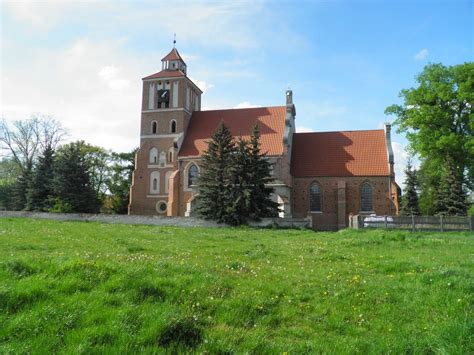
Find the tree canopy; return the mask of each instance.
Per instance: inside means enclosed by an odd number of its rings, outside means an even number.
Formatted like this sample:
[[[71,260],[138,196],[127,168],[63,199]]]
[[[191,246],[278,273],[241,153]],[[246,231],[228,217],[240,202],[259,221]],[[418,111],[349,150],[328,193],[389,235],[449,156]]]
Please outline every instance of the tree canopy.
[[[449,207],[450,201],[454,204],[459,204],[465,197],[464,187],[472,189],[474,181],[474,116],[473,112],[474,98],[474,63],[464,63],[464,64],[448,67],[441,64],[433,64],[427,65],[417,78],[417,87],[402,90],[400,95],[403,100],[402,104],[389,106],[384,113],[397,116],[394,124],[398,126],[398,131],[406,134],[409,144],[410,151],[418,155],[422,163],[422,168],[431,169],[423,174],[425,178],[434,174],[441,174],[441,180],[452,179],[457,179],[456,186],[462,186],[450,192],[450,199],[437,196],[428,203],[431,208],[436,201],[444,200],[446,210],[455,211]],[[433,190],[439,190],[443,194],[442,187],[436,185]],[[427,179],[423,185],[429,190],[429,184]],[[433,167],[440,170],[439,173],[433,172]],[[459,195],[454,199],[454,193]]]

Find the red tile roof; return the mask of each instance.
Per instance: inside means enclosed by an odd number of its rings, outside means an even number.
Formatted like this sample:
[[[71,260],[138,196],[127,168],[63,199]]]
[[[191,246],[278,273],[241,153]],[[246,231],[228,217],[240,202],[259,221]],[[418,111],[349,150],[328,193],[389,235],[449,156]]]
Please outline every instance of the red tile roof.
[[[286,106],[279,106],[277,107],[269,107],[219,110],[205,111],[195,111],[192,116],[189,126],[179,153],[179,157],[190,156],[200,156],[207,148],[207,143],[208,142],[222,120],[228,128],[234,137],[242,136],[244,138],[248,138],[251,130],[256,123],[259,125],[261,137],[261,151],[270,155],[281,155],[283,152],[283,137],[285,126],[285,122]]]
[[[164,61],[180,60],[184,62],[182,58],[176,48],[174,48],[161,60]]]
[[[149,79],[168,78],[181,77],[185,76],[185,74],[179,70],[163,70],[159,72],[143,78],[143,80]]]
[[[317,177],[327,176],[331,177],[354,176],[388,176],[389,172],[385,136],[383,130],[363,130],[359,131],[324,132],[310,133],[298,133],[293,136],[292,159],[292,175],[298,177]]]

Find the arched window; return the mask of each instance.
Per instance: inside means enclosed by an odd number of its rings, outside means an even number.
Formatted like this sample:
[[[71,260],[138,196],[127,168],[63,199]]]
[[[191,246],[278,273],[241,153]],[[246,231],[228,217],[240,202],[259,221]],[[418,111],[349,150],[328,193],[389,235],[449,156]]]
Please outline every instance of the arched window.
[[[319,184],[315,182],[310,186],[310,211],[315,212],[320,212],[322,211],[321,206],[321,189]]]
[[[150,175],[150,193],[155,194],[159,193],[160,187],[160,172],[158,171],[152,171]]]
[[[172,133],[176,133],[176,121],[174,120],[172,120],[170,124],[170,132]]]
[[[157,148],[154,147],[150,149],[149,158],[149,162],[152,163],[156,164],[158,161],[158,152]]]
[[[361,187],[361,211],[367,212],[372,211],[373,211],[373,189],[371,185],[367,182],[364,182]]]
[[[172,163],[173,161],[173,152],[171,149],[169,152],[169,163]]]
[[[197,181],[199,172],[197,166],[193,164],[189,167],[188,172],[188,188],[194,185],[197,185]]]
[[[151,125],[151,133],[153,134],[157,134],[157,122],[155,121],[153,121]]]

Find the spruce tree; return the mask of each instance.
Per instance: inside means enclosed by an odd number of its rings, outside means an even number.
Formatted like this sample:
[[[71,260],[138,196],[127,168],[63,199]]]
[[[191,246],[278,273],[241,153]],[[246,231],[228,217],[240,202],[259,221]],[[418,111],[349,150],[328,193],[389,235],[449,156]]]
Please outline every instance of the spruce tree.
[[[249,209],[249,217],[255,220],[258,220],[263,217],[274,217],[278,215],[278,203],[272,201],[270,197],[274,190],[267,185],[274,180],[271,174],[271,165],[266,158],[266,154],[262,154],[260,148],[260,133],[258,125],[253,128],[250,140],[249,155],[249,180],[251,183],[251,197]]]
[[[97,195],[92,186],[90,175],[85,157],[82,151],[80,142],[75,142],[64,146],[59,149],[56,159],[55,166],[54,191],[57,199],[56,201],[59,211],[69,212],[92,213],[98,213],[100,206],[100,202]]]
[[[26,209],[33,211],[48,211],[51,207],[51,200],[54,194],[53,186],[54,174],[54,150],[49,144],[40,155],[33,171],[32,177],[27,195]]]
[[[32,167],[29,162],[22,170],[19,175],[17,179],[13,188],[13,194],[12,203],[14,210],[23,210],[26,208],[27,200],[27,192],[30,185],[30,181],[32,176]]]
[[[446,178],[447,188],[448,186],[447,192],[445,196],[446,200],[446,209],[447,215],[452,216],[465,216],[467,213],[467,201],[466,194],[463,188],[463,184],[464,180],[463,172],[455,167],[453,163],[449,163],[448,166],[448,174]]]
[[[232,181],[232,196],[231,203],[228,208],[228,223],[232,225],[238,225],[246,223],[249,217],[251,217],[251,212],[253,188],[251,160],[251,154],[249,144],[246,140],[241,138],[237,141],[236,150],[232,163],[233,178]]]
[[[232,202],[233,198],[233,189],[232,184],[233,180],[234,168],[233,160],[236,152],[235,143],[229,130],[222,121],[208,143],[208,147],[202,158],[202,167],[198,182],[199,186],[199,193],[197,210],[199,215],[207,219],[215,220],[219,223],[234,223],[233,215],[235,206]]]
[[[466,194],[463,187],[464,177],[462,170],[454,166],[453,160],[448,159],[444,176],[442,178],[438,192],[436,201],[437,213],[438,215],[457,216],[465,216],[467,213],[467,201]]]
[[[411,163],[411,159],[409,159],[405,171],[405,186],[404,193],[402,197],[400,214],[403,216],[420,215],[419,202],[418,195],[416,190],[418,185],[416,171],[412,167]]]

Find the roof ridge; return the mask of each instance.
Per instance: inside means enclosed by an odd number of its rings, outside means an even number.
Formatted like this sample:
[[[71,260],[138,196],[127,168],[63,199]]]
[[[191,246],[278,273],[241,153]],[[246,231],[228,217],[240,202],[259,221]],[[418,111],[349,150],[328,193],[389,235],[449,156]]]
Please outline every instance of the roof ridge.
[[[330,133],[338,133],[345,132],[343,133],[352,132],[372,132],[379,131],[383,132],[385,130],[381,129],[366,129],[362,130],[350,130],[332,131],[326,131],[308,132],[295,132],[295,134],[313,134]]]
[[[225,108],[221,109],[203,110],[195,112],[203,112],[222,111],[228,111],[247,110],[253,109],[272,108],[284,108],[287,106],[283,105],[276,105],[274,106],[261,106],[255,107],[237,108]]]

